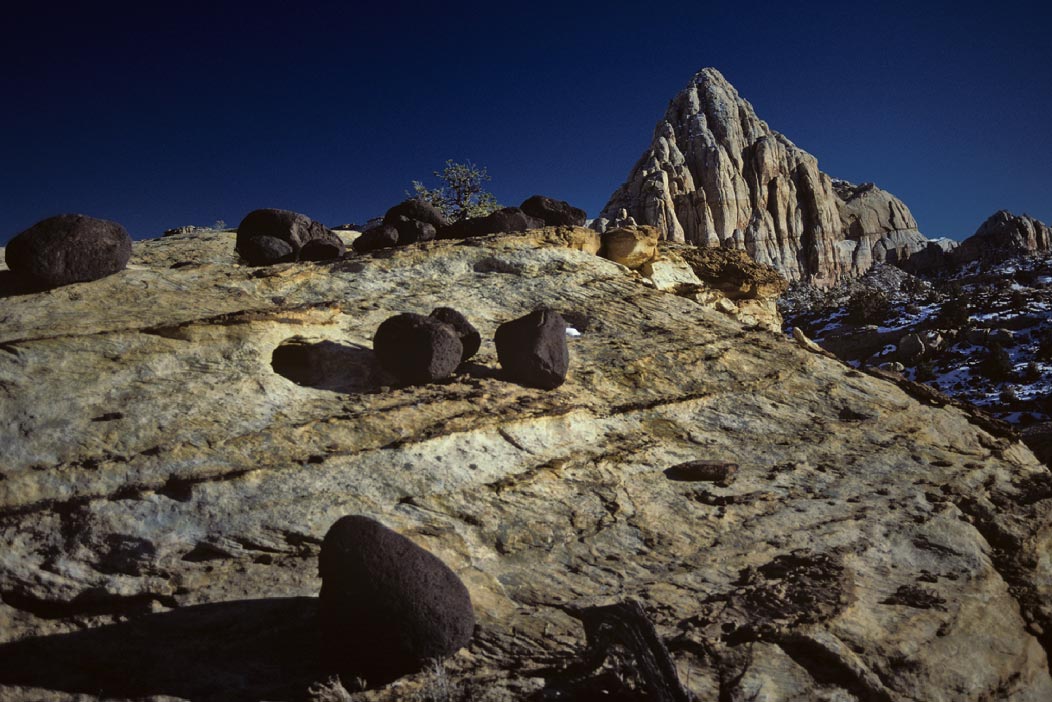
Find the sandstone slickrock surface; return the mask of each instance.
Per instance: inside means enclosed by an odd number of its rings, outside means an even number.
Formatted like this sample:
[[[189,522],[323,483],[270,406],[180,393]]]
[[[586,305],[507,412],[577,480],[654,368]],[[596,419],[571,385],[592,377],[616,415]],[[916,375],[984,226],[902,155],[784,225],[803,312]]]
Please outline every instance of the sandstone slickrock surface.
[[[770,128],[717,70],[707,67],[696,74],[687,87],[674,98],[656,129],[650,146],[604,208],[598,220],[615,220],[627,214],[639,223],[657,227],[666,239],[713,247],[720,246],[746,250],[758,262],[772,265],[790,280],[806,280],[823,286],[864,272],[875,262],[904,259],[927,244],[907,207],[895,197],[871,184],[856,185],[834,180],[819,170],[816,159]]]
[[[442,559],[468,587],[478,624],[469,647],[444,662],[450,681],[493,699],[525,699],[545,685],[540,672],[565,664],[585,647],[582,626],[566,610],[638,599],[672,654],[681,679],[700,699],[1014,701],[1052,699],[1046,649],[1052,648],[1052,482],[1046,469],[1022,445],[986,433],[958,409],[921,404],[900,388],[645,283],[643,278],[597,256],[549,243],[570,237],[543,230],[523,235],[400,247],[387,256],[253,268],[237,264],[231,234],[183,235],[136,243],[128,269],[104,279],[42,293],[6,296],[0,318],[0,429],[0,699],[69,700],[73,694],[211,700],[297,699],[320,676],[317,555],[327,529],[346,513],[373,517]],[[369,348],[376,326],[402,310],[426,314],[440,305],[463,311],[483,334],[476,362],[446,383],[390,389]],[[500,378],[492,335],[498,324],[544,304],[556,307],[583,334],[568,341],[575,365],[565,384],[550,392],[526,388]],[[272,365],[275,350],[295,339],[344,372],[295,383]],[[737,465],[730,483],[671,480],[665,470],[696,460]],[[357,699],[405,700],[421,682],[419,675]]]
[[[322,581],[319,605],[322,625],[324,655],[343,680],[352,681],[357,677],[387,681],[419,669],[430,659],[444,658],[466,645],[472,636],[475,618],[468,591],[454,572],[439,559],[410,540],[369,517],[350,515],[340,519],[329,529],[323,541],[319,557],[319,570]]]
[[[78,214],[65,214],[45,219],[14,237],[5,248],[5,260],[8,268],[31,285],[46,287],[54,287],[94,280],[113,274],[123,269],[130,258],[132,249],[131,238],[123,226],[118,223]]]

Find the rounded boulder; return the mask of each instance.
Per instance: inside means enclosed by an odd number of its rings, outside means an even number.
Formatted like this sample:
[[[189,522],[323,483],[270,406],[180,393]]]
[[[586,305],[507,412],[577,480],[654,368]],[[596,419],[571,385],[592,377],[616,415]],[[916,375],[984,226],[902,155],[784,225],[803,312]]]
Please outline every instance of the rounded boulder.
[[[465,362],[477,353],[481,344],[481,336],[479,332],[461,312],[449,307],[440,307],[432,311],[430,316],[452,327],[463,347],[461,362]]]
[[[252,211],[243,218],[237,229],[235,249],[248,264],[253,266],[266,265],[300,259],[302,250],[310,244],[307,253],[311,260],[323,260],[341,257],[345,252],[345,247],[341,239],[323,225],[302,214],[286,210],[265,208]],[[287,247],[277,243],[273,240],[283,242]]]
[[[326,534],[320,551],[319,566],[322,583],[320,597],[323,655],[330,668],[346,681],[362,676],[371,684],[381,684],[420,669],[428,660],[447,657],[469,643],[474,630],[475,616],[468,591],[458,576],[436,556],[373,519],[352,514],[339,519]]]
[[[31,284],[50,288],[80,282],[96,280],[116,273],[124,269],[131,255],[132,245],[130,236],[123,226],[118,223],[78,214],[63,214],[43,220],[15,236],[6,246],[5,259],[10,270]]]
[[[461,362],[463,351],[463,345],[453,327],[433,317],[410,313],[403,313],[387,319],[377,329],[374,335],[373,346],[376,357],[380,365],[407,384],[424,384],[449,377]]]
[[[509,379],[520,384],[541,389],[554,389],[565,381],[569,365],[569,355],[566,339],[567,324],[559,313],[543,307],[517,319],[501,324],[496,331],[494,339],[499,361]]]

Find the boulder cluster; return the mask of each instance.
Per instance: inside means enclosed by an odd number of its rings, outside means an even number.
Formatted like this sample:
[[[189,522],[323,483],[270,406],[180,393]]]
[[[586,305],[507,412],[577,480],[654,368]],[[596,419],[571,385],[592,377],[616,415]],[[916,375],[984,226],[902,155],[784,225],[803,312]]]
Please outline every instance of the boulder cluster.
[[[402,382],[409,384],[423,384],[445,379],[477,352],[481,343],[481,335],[463,314],[451,308],[441,306],[428,315],[402,313],[389,318],[379,325],[374,335],[374,352],[379,364]],[[566,341],[567,323],[559,313],[551,309],[541,308],[519,318],[503,323],[497,328],[494,339],[499,361],[508,379],[525,386],[552,390],[564,383],[569,365],[569,355]]]
[[[549,226],[584,226],[586,212],[563,201],[536,195],[524,201],[520,207],[503,208],[484,216],[451,222],[431,204],[417,199],[409,199],[388,210],[379,225],[368,229],[352,244],[355,250],[362,253],[437,239],[459,239],[490,234],[523,231]]]
[[[235,250],[249,265],[258,266],[297,260],[319,261],[340,258],[345,254],[345,247],[341,239],[328,228],[304,215],[292,211],[266,208],[254,210],[244,217],[237,228]]]

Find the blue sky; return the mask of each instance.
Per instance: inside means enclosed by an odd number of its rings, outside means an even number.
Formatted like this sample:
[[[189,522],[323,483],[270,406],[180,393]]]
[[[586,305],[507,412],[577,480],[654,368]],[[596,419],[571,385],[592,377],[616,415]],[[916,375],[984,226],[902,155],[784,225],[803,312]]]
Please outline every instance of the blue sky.
[[[80,212],[121,222],[138,238],[159,235],[165,228],[224,220],[231,226],[258,206],[294,209],[330,225],[366,220],[399,201],[414,179],[428,179],[447,159],[470,160],[488,167],[493,191],[504,204],[515,205],[534,193],[568,200],[595,216],[641,154],[668,102],[701,66],[717,67],[770,125],[816,156],[823,171],[846,180],[874,182],[905,200],[926,235],[964,238],[998,208],[1052,221],[1052,12],[1038,3],[991,3],[974,11],[967,4],[807,3],[611,3],[584,8],[536,3],[435,4],[428,9],[392,1],[366,8],[360,3],[219,3],[58,3],[6,12],[0,50],[0,155],[0,242],[53,213]]]

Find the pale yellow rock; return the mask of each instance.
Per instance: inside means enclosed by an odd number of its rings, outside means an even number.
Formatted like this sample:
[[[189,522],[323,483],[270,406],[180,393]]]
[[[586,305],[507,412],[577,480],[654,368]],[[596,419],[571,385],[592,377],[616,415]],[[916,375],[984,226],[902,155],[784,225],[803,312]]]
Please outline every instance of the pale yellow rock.
[[[479,699],[525,699],[537,693],[544,670],[580,658],[584,631],[564,608],[638,599],[672,650],[680,677],[699,698],[1044,702],[1052,697],[1046,652],[1034,633],[1052,630],[1052,504],[1048,472],[1022,444],[989,435],[956,409],[925,406],[894,386],[677,295],[645,287],[639,275],[589,253],[551,245],[541,233],[437,242],[329,263],[245,268],[234,260],[232,233],[136,242],[133,267],[102,280],[5,299],[0,321],[0,633],[0,699],[289,699],[324,679],[309,659],[316,637],[317,554],[320,540],[337,517],[354,513],[372,516],[438,555],[463,578],[475,603],[479,627],[470,647],[444,663],[449,682]],[[484,342],[473,363],[442,384],[399,388],[375,363],[370,340],[380,322],[398,312],[428,313],[437,305],[458,308],[480,330]],[[571,364],[566,384],[547,393],[503,380],[492,341],[497,326],[543,304],[559,309],[583,335],[568,340]],[[739,468],[730,484],[671,481],[665,469],[698,459],[734,462]],[[403,700],[427,684],[423,673],[356,699]],[[304,364],[288,362],[290,345]]]
[[[625,227],[610,230],[602,234],[602,248],[600,252],[603,257],[632,269],[637,269],[656,256],[659,237],[658,230],[649,226]]]

